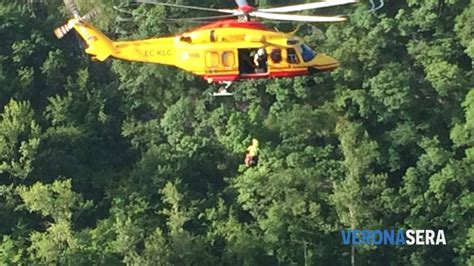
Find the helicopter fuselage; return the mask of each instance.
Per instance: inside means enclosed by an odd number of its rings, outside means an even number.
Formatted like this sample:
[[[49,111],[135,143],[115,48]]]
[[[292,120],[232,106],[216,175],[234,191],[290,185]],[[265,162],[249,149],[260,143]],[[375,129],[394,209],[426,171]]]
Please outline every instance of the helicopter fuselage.
[[[339,62],[333,58],[322,53],[316,53],[293,34],[280,32],[268,29],[261,22],[253,21],[224,20],[206,25],[176,36],[129,41],[112,41],[87,22],[77,23],[74,27],[89,46],[85,51],[102,62],[110,56],[123,60],[171,65],[200,76],[210,82],[230,82],[245,79],[292,77],[333,70],[339,66]],[[255,66],[253,60],[254,55],[260,47],[266,51],[266,63],[264,69],[260,69]]]

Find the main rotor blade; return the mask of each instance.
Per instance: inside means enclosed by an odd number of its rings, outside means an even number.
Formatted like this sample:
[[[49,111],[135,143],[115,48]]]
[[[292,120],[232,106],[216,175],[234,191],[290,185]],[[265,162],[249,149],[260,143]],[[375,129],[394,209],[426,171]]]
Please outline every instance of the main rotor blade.
[[[94,8],[81,18],[84,20],[90,20],[94,18],[100,13],[100,9],[98,8]]]
[[[252,16],[267,19],[281,20],[292,21],[316,22],[335,22],[342,21],[346,20],[346,17],[340,16],[334,16],[330,17],[324,16],[316,16],[294,15],[280,14],[272,13],[260,12],[256,11],[258,12],[252,12],[248,15]]]
[[[64,3],[66,7],[72,14],[75,18],[80,18],[80,15],[79,10],[74,0],[63,0]]]
[[[159,2],[148,0],[134,0],[135,3],[152,4],[166,6],[180,8],[190,9],[206,11],[217,12],[232,14],[236,12],[234,10],[226,9],[220,9],[206,8],[202,7],[190,6],[175,4]]]
[[[175,19],[171,18],[167,18],[166,20],[173,21],[184,21],[184,22],[188,21],[192,21],[209,20],[215,19],[228,18],[236,17],[239,15],[235,15],[232,14],[228,15],[212,16],[202,17],[184,18],[179,18]]]
[[[315,9],[334,6],[342,5],[351,3],[355,3],[358,1],[356,0],[325,0],[327,1],[312,3],[304,4],[288,6],[274,8],[262,9],[258,9],[258,11],[263,12],[269,12],[280,13],[293,12],[307,10],[311,9]]]

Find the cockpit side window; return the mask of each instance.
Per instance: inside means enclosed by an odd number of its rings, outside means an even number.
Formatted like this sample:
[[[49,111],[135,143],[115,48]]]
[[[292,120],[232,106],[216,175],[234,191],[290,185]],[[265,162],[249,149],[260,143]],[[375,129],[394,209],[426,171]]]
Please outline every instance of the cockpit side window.
[[[276,63],[280,63],[282,60],[281,49],[272,49],[271,54],[270,52],[270,57],[273,62]]]
[[[287,62],[291,64],[298,64],[299,62],[298,55],[297,57],[296,50],[293,48],[288,48],[287,51]]]
[[[301,54],[304,61],[304,62],[308,62],[312,60],[316,56],[316,52],[310,48],[310,47],[305,44],[301,44],[300,47],[302,52]]]

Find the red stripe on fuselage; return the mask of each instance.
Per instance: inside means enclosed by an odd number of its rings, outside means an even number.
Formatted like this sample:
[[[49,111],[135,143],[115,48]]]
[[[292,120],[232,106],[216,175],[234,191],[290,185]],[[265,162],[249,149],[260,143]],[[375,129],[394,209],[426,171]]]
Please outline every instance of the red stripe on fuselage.
[[[203,75],[202,77],[215,83],[218,82],[224,82],[241,80],[252,79],[276,78],[294,77],[299,76],[304,76],[309,74],[307,69],[303,69],[295,71],[276,71],[268,73],[246,74],[238,75],[240,74],[211,74]]]
[[[270,30],[264,25],[258,21],[239,21],[234,19],[231,19],[227,20],[223,20],[204,25],[193,30],[194,31],[209,29],[220,28],[230,27],[237,28],[242,28],[258,30]]]

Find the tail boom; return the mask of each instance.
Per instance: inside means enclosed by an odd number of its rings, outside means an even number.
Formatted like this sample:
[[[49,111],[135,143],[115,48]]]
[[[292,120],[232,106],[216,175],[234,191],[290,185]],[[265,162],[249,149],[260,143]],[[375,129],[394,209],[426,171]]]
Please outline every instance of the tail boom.
[[[158,38],[145,40],[131,41],[115,42],[116,52],[114,55],[114,57],[125,60],[132,61],[152,63],[162,64],[167,65],[176,65],[176,49],[174,45],[174,37],[164,37],[162,38]]]
[[[73,27],[80,35],[87,44],[88,47],[85,51],[99,61],[103,61],[111,56],[115,58],[131,61],[155,63],[169,65],[176,65],[176,50],[174,45],[175,39],[171,37],[134,41],[124,41],[114,42],[88,22],[84,22],[82,23],[78,23]]]

